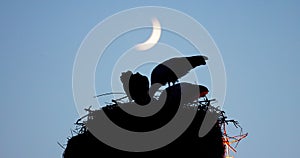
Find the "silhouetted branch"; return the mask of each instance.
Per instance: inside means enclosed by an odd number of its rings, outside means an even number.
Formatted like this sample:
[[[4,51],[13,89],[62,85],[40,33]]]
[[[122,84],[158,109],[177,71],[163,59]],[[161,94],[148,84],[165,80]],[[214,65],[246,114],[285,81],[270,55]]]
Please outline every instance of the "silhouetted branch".
[[[63,147],[67,145],[64,145],[60,144],[62,143],[57,142],[57,143],[61,148],[65,150],[67,148]]]

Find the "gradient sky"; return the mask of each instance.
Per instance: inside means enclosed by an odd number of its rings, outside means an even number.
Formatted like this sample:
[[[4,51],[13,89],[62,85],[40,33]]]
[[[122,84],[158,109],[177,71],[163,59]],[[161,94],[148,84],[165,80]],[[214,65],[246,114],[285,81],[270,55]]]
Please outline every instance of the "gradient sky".
[[[46,2],[29,0],[25,1],[0,1],[0,73],[0,118],[1,122],[0,139],[0,157],[9,158],[29,157],[34,158],[44,157],[48,158],[61,157],[63,149],[58,146],[57,142],[66,143],[67,137],[71,136],[70,129],[74,128],[74,123],[79,117],[76,110],[72,94],[72,70],[75,57],[80,44],[89,31],[97,24],[109,16],[125,9],[141,6],[162,6],[172,8],[184,12],[194,18],[206,28],[217,44],[223,57],[227,74],[227,92],[224,109],[229,117],[239,121],[249,136],[239,144],[235,158],[250,158],[257,157],[266,158],[299,157],[296,151],[300,146],[300,141],[299,137],[300,129],[297,116],[299,111],[300,87],[299,59],[300,55],[300,2],[295,0],[269,1],[262,0],[252,1],[223,0],[191,1],[152,0],[102,1],[59,1],[55,0]]]

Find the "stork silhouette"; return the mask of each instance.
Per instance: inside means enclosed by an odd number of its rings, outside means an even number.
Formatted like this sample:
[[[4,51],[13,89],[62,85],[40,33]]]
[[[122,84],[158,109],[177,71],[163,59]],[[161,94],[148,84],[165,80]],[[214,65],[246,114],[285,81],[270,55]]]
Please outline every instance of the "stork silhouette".
[[[168,83],[169,87],[170,86],[172,82],[173,86],[178,80],[180,78],[187,74],[192,69],[201,65],[206,65],[206,60],[208,60],[207,56],[198,55],[197,56],[181,57],[172,58],[165,61],[156,66],[152,71],[151,76],[151,83],[150,92],[151,98],[157,90],[162,86],[166,85]]]

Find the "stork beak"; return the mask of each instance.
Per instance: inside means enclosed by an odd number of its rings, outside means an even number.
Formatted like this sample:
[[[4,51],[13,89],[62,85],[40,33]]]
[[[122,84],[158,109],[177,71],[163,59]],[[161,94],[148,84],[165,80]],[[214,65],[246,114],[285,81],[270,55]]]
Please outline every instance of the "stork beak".
[[[201,92],[199,96],[202,97],[204,97],[207,93],[208,95],[208,91],[205,91]]]

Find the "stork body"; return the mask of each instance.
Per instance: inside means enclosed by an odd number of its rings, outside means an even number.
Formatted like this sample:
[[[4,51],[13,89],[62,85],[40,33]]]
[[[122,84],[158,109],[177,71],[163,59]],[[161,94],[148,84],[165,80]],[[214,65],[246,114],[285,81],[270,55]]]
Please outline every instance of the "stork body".
[[[170,59],[165,61],[154,68],[151,74],[151,85],[158,83],[162,85],[173,83],[174,85],[177,80],[187,74],[190,70],[198,66],[202,65],[206,65],[206,61],[208,58],[204,56],[198,55],[199,56],[181,57],[172,58]]]
[[[198,85],[185,82],[181,83],[178,83],[167,88],[162,93],[160,97],[160,98],[164,98],[166,95],[169,100],[167,100],[168,104],[170,104],[170,105],[182,103],[183,104],[190,103],[199,98],[204,97],[208,94],[209,91],[208,88],[202,85]]]
[[[134,74],[130,71],[126,71],[128,72],[123,72],[121,76],[120,77],[122,84],[123,82],[123,87],[125,92],[127,95],[130,102],[133,100],[138,104],[141,105],[145,105],[149,103],[151,99],[150,98],[148,93],[149,91],[149,82],[147,77],[140,74],[141,73],[136,73]]]

